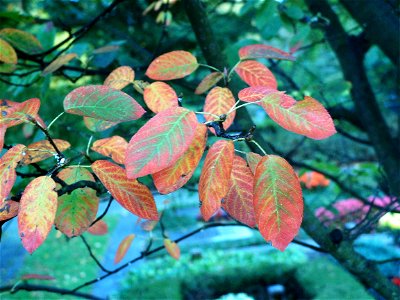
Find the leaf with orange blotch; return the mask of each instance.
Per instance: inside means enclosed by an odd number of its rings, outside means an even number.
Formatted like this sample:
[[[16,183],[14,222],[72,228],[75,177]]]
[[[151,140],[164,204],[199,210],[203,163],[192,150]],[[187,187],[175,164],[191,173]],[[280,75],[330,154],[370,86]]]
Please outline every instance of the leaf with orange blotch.
[[[207,139],[207,129],[205,125],[199,124],[196,130],[195,136],[186,152],[171,166],[156,173],[152,174],[154,184],[159,192],[162,194],[167,194],[177,190],[187,183],[192,176],[203,155]]]
[[[159,82],[154,82],[146,87],[143,94],[144,100],[149,109],[155,113],[158,113],[171,107],[178,107],[178,97],[176,93],[172,87],[166,83],[158,81]]]
[[[119,90],[103,85],[88,85],[75,89],[66,96],[64,100],[64,110],[69,113],[103,120],[113,122],[124,122],[139,119],[145,112],[145,111],[134,98]]]
[[[299,177],[300,182],[304,183],[307,189],[311,189],[315,187],[322,186],[327,186],[330,184],[330,180],[326,178],[323,174],[313,171],[309,172],[304,173],[300,178]]]
[[[108,226],[106,222],[102,220],[98,220],[95,224],[92,225],[88,228],[87,232],[93,235],[100,235],[98,236],[104,235],[108,233]]]
[[[3,199],[5,200],[0,200],[0,221],[2,221],[10,219],[14,217],[18,214],[19,206],[19,202],[18,202],[11,200]]]
[[[248,102],[254,102],[260,105],[261,105],[262,100],[267,96],[272,95],[277,95],[279,96],[285,93],[283,92],[263,86],[254,86],[246,88],[245,88],[238,92],[238,97],[241,101]]]
[[[255,220],[253,204],[253,185],[254,177],[245,160],[238,156],[234,156],[233,164],[230,182],[229,190],[223,201],[222,206],[234,219],[251,227],[255,227]]]
[[[154,198],[149,188],[134,179],[128,179],[123,168],[108,161],[102,160],[98,160],[91,165],[92,169],[106,188],[111,194],[125,209],[138,216],[145,219],[158,220],[158,214]]]
[[[94,132],[101,132],[106,130],[118,124],[118,122],[111,122],[103,120],[93,118],[89,117],[83,117],[84,123],[86,127],[90,130]]]
[[[95,219],[98,210],[99,200],[94,189],[87,187],[74,189],[71,193],[61,195],[58,199],[58,205],[55,220],[55,224],[60,231],[69,237],[78,236],[87,230]],[[93,175],[86,168],[69,168],[67,167],[57,174],[57,177],[64,181],[67,185],[71,185],[77,182],[84,180],[95,182]]]
[[[282,251],[286,248],[288,244],[292,241],[299,231],[303,215],[303,203],[302,192],[299,181],[295,172],[288,162],[279,156],[271,155],[262,157],[258,165],[254,178],[254,206],[257,224],[260,232],[265,240],[272,242],[272,246]]]
[[[0,153],[1,151],[2,150],[4,145],[4,141],[6,130],[7,129],[6,125],[0,125]]]
[[[254,44],[252,45],[245,46],[239,49],[239,56],[241,60],[248,59],[255,59],[260,58],[273,59],[288,60],[293,61],[297,59],[291,55],[291,54],[276,48],[269,46],[261,44]]]
[[[209,113],[219,116],[228,113],[231,108],[235,105],[235,99],[231,91],[227,88],[215,87],[207,94],[203,111]],[[233,122],[237,111],[234,111],[228,115],[226,119],[223,123],[223,126],[225,130],[229,128]],[[212,121],[216,118],[214,116],[205,114],[204,117],[207,121]],[[213,133],[216,131],[210,129]]]
[[[167,238],[164,238],[164,245],[167,251],[170,255],[172,257],[177,260],[179,260],[180,256],[180,249],[178,245],[178,244],[171,240]]]
[[[7,151],[0,159],[0,176],[1,180],[0,185],[0,202],[7,198],[15,182],[16,178],[16,173],[15,169],[23,157],[23,153],[25,149],[25,146],[21,144],[18,144]]]
[[[92,150],[109,157],[119,164],[124,164],[126,152],[126,150],[128,146],[128,142],[123,138],[119,136],[113,136],[111,137],[98,140],[93,143]]]
[[[5,28],[0,31],[0,38],[5,40],[17,49],[30,55],[39,53],[43,51],[43,48],[40,42],[36,37],[29,33],[24,31],[12,28]]]
[[[248,153],[246,153],[246,158],[248,165],[249,166],[252,173],[254,176],[256,168],[262,157],[262,156],[256,153],[250,152]]]
[[[122,89],[134,81],[135,73],[133,69],[131,67],[127,66],[121,66],[112,71],[107,77],[104,82],[104,85],[120,90]]]
[[[20,207],[18,215],[18,230],[24,247],[29,253],[33,253],[45,240],[53,225],[57,208],[57,193],[53,190],[56,188],[56,184],[53,179],[47,176],[40,176],[31,181],[25,189],[20,201]]]
[[[219,72],[213,72],[209,74],[200,82],[195,91],[196,92],[194,93],[199,95],[204,93],[207,91],[216,84],[224,77],[223,73]]]
[[[33,274],[26,274],[20,277],[21,280],[27,280],[31,279],[42,280],[55,280],[55,278],[54,277],[49,275]]]
[[[9,100],[1,100],[0,104],[1,106],[1,114],[2,118],[0,120],[0,125],[4,124],[8,127],[16,126],[24,122],[28,122],[30,118],[37,118],[37,114],[39,110],[40,106],[40,100],[36,98],[32,98],[21,103],[14,102]]]
[[[190,74],[196,70],[199,65],[196,58],[191,53],[186,51],[179,50],[166,53],[154,59],[149,66],[145,74],[150,78],[154,80],[170,80],[182,78]]]
[[[274,76],[270,70],[265,66],[261,63],[251,60],[240,62],[237,66],[235,70],[239,77],[250,86],[265,86],[272,89],[277,89],[277,82]]]
[[[20,164],[26,165],[38,162],[57,155],[57,153],[52,144],[47,140],[43,140],[30,144],[26,149],[25,154]],[[53,139],[54,143],[61,152],[67,150],[71,146],[69,142],[59,139]]]
[[[173,107],[159,113],[148,121],[145,125],[141,127],[131,139],[128,146],[125,163],[128,177],[133,179],[160,171],[174,164],[184,153],[188,148],[194,137],[198,123],[195,113],[182,107]]]
[[[14,49],[9,43],[4,40],[0,38],[0,50],[1,48],[0,55],[0,62],[8,64],[13,64],[14,66],[17,62],[17,55]]]
[[[213,144],[209,150],[205,159],[200,178],[198,190],[201,203],[201,212],[205,221],[208,221],[211,217],[221,206],[221,201],[226,195],[228,193],[232,168],[234,155],[234,145],[232,141],[220,140]]]
[[[135,234],[130,234],[124,238],[119,245],[114,259],[114,264],[118,264],[125,256],[130,247],[132,242],[135,237]]]
[[[58,57],[48,65],[47,64],[46,68],[42,71],[41,76],[44,76],[43,77],[55,72],[56,71],[69,62],[77,57],[77,54],[75,53],[67,53],[69,54],[62,55]]]

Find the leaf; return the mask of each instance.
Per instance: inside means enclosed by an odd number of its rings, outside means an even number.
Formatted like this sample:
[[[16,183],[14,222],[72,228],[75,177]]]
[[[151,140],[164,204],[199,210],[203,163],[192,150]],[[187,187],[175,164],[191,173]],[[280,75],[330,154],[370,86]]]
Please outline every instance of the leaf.
[[[102,220],[98,220],[97,222],[88,228],[87,232],[93,235],[100,235],[98,236],[104,235],[108,233],[108,225]]]
[[[21,277],[21,280],[27,280],[31,279],[42,280],[55,280],[55,278],[54,277],[49,275],[33,274],[26,274]]]
[[[130,247],[132,242],[135,237],[135,234],[130,234],[124,238],[119,245],[114,259],[114,264],[118,264],[125,256],[127,252]]]
[[[255,227],[255,220],[253,204],[253,185],[254,177],[245,160],[241,157],[234,155],[232,170],[229,186],[229,190],[223,201],[222,206],[231,216],[240,222],[245,224],[251,227]]]
[[[200,161],[205,149],[207,138],[207,129],[205,125],[199,124],[197,127],[195,135],[188,149],[184,153],[174,164],[167,168],[153,174],[152,175],[154,183],[158,191],[162,194],[168,194],[178,189],[188,182]]]
[[[299,181],[295,172],[288,162],[279,156],[270,155],[262,157],[256,169],[254,180],[254,206],[257,224],[260,232],[266,241],[272,241],[272,246],[283,251],[298,233],[302,221],[303,213],[303,204],[302,193]]]
[[[152,231],[157,224],[158,224],[158,219],[157,221],[151,220],[147,220],[141,223],[141,228],[146,231]]]
[[[1,48],[0,55],[0,62],[2,62],[8,64],[16,64],[17,62],[17,55],[13,47],[8,43],[2,39],[0,37],[0,50]]]
[[[84,123],[86,127],[90,130],[94,132],[101,132],[106,130],[118,124],[118,122],[111,122],[103,120],[93,118],[89,117],[83,117]]]
[[[307,189],[311,189],[315,187],[322,186],[327,186],[330,184],[330,180],[326,178],[323,174],[313,171],[309,172],[306,172],[299,178],[300,182],[304,183]]]
[[[232,141],[220,140],[213,144],[209,150],[205,159],[199,182],[199,187],[198,187],[201,204],[201,212],[205,221],[208,221],[211,217],[221,206],[221,200],[225,197],[229,190],[229,186],[234,154],[234,146]]]
[[[271,95],[277,95],[279,96],[285,93],[281,92],[275,89],[273,89],[263,86],[252,86],[254,87],[250,87],[242,89],[238,94],[238,98],[242,101],[247,102],[259,102],[257,103],[261,105],[261,100],[267,96]]]
[[[204,78],[203,79],[197,87],[194,93],[199,95],[204,93],[210,89],[210,88],[216,84],[224,77],[223,73],[219,72],[213,72],[209,74]]]
[[[54,180],[47,176],[40,176],[31,181],[25,189],[20,201],[20,207],[18,215],[18,229],[24,248],[30,253],[32,253],[43,243],[51,229],[55,218],[57,207],[57,194],[54,190],[56,186]]]
[[[48,140],[42,140],[29,145],[26,149],[24,156],[21,162],[22,164],[26,165],[42,161],[53,156],[57,155],[57,152]],[[63,140],[57,139],[53,139],[53,140],[57,147],[61,152],[67,150],[71,146],[69,142]]]
[[[1,38],[7,41],[12,45],[19,50],[24,52],[28,54],[36,54],[42,52],[43,50],[42,46],[38,39],[30,33],[16,29],[10,28],[5,28],[0,31],[0,38]]]
[[[148,121],[144,126],[140,128],[130,141],[128,146],[125,164],[128,178],[136,178],[155,173],[164,169],[170,166],[177,161],[188,148],[192,141],[195,135],[196,128],[198,124],[196,116],[193,112],[181,107],[174,107],[159,113]]]
[[[104,82],[104,85],[111,87],[115,89],[120,90],[127,86],[128,84],[133,83],[135,75],[134,71],[131,67],[127,66],[121,66],[111,72],[107,77]]]
[[[155,113],[158,113],[171,107],[178,107],[178,97],[176,93],[173,88],[169,85],[163,82],[158,81],[151,84],[146,87],[143,94],[144,100],[149,109]]]
[[[0,153],[2,148],[3,150],[5,135],[7,127],[6,125],[0,125]]]
[[[0,73],[12,73],[16,68],[16,64],[10,63],[0,63]],[[0,60],[1,62],[1,58]]]
[[[144,219],[157,220],[158,216],[156,205],[151,191],[144,185],[133,179],[129,179],[126,177],[124,169],[110,162],[103,160],[98,160],[92,164],[92,169],[106,188],[117,201],[126,209],[132,213]]]
[[[195,71],[198,67],[197,59],[190,53],[186,51],[179,50],[166,53],[160,56],[153,60],[146,71],[146,75],[150,78],[154,80],[169,80],[182,78],[190,74]]]
[[[75,89],[66,96],[64,100],[64,108],[66,112],[73,114],[81,115],[112,122],[121,122],[139,119],[145,112],[145,111],[134,99],[124,92],[102,85],[88,85]]]
[[[179,244],[177,244],[171,240],[167,238],[164,238],[164,245],[166,249],[170,255],[172,257],[177,260],[179,260],[180,256],[180,249],[178,245]]]
[[[123,138],[119,136],[113,136],[113,137],[101,139],[94,142],[92,147],[91,149],[105,156],[107,156],[111,158],[116,162],[119,164],[124,164],[126,152],[126,150],[128,146],[128,142]]]
[[[98,210],[99,200],[94,189],[86,187],[73,190],[71,193],[62,195],[58,199],[58,205],[55,220],[55,224],[60,231],[69,237],[78,236],[87,230],[95,219]],[[82,180],[85,180],[95,182],[93,175],[89,171],[84,168],[65,168],[56,176],[64,181],[67,185],[71,185]]]
[[[15,169],[20,161],[23,157],[23,153],[25,146],[21,144],[18,144],[7,151],[0,159],[0,176],[1,180],[0,185],[0,202],[7,198],[15,182],[16,178],[16,174]]]
[[[246,154],[246,159],[249,167],[253,175],[255,174],[255,172],[256,168],[262,157],[261,155],[251,152],[247,153]]]
[[[77,57],[77,54],[75,53],[71,53],[63,55],[62,55],[58,57],[48,65],[46,67],[41,74],[43,77],[48,75],[56,71],[66,64],[70,61]]]
[[[1,114],[2,118],[0,120],[0,125],[5,124],[8,128],[14,126],[18,125],[24,122],[27,122],[30,118],[34,118],[39,122],[38,116],[37,114],[39,110],[40,106],[40,100],[36,98],[32,98],[21,103],[14,102],[9,100],[1,100]]]
[[[238,64],[235,70],[239,77],[250,86],[265,86],[272,89],[277,89],[277,82],[274,76],[268,68],[261,63],[251,60],[247,60],[249,61],[244,61]]]
[[[239,56],[241,60],[246,59],[255,59],[260,58],[273,59],[288,60],[293,61],[297,59],[291,55],[291,54],[276,48],[269,46],[261,44],[255,44],[251,45],[245,46],[239,49]]]
[[[236,102],[234,97],[231,91],[227,88],[218,87],[214,87],[208,94],[206,98],[204,107],[203,111],[214,114],[219,116],[228,113],[228,112]],[[237,111],[234,111],[228,115],[226,119],[223,123],[223,126],[225,130],[229,128],[233,122]],[[210,115],[204,115],[205,121],[212,121],[216,118]]]
[[[2,221],[10,219],[14,217],[18,214],[19,207],[19,203],[15,201],[11,200],[7,200],[3,198],[3,200],[0,200],[0,221]]]

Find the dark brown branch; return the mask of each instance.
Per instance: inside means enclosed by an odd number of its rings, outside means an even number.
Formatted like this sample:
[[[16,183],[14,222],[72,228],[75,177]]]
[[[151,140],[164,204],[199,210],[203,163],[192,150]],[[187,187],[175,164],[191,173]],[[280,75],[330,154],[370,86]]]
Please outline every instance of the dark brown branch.
[[[74,183],[70,185],[65,186],[61,189],[58,192],[58,196],[61,196],[65,194],[68,194],[75,190],[79,188],[83,188],[87,187],[91,188],[95,190],[99,193],[102,191],[98,184],[95,182],[87,180],[81,180],[79,181]]]
[[[103,218],[107,213],[110,207],[112,202],[115,199],[111,196],[110,195],[109,200],[107,206],[101,215],[94,220],[91,225],[92,226]]]
[[[91,247],[90,246],[86,240],[83,235],[80,235],[81,239],[85,245],[88,251],[90,256],[95,262],[102,271],[106,273],[110,273],[110,271],[104,267],[96,257],[92,251]]]

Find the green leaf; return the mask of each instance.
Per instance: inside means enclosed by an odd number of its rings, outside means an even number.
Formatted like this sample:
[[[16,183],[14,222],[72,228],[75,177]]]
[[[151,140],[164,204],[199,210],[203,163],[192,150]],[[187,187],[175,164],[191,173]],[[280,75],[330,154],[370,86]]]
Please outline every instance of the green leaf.
[[[42,46],[37,38],[31,34],[27,32],[12,28],[5,28],[0,31],[0,37],[8,42],[13,46],[19,50],[24,52],[28,54],[36,54],[42,52],[43,50]]]
[[[0,62],[2,62],[8,64],[16,64],[17,62],[17,55],[13,47],[8,43],[2,39],[0,39]]]

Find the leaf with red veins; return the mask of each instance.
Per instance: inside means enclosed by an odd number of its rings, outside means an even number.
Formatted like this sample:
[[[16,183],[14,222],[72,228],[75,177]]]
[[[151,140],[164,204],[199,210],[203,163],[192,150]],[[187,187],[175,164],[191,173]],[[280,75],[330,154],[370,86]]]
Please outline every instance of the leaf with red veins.
[[[143,95],[145,102],[149,109],[155,113],[158,113],[169,108],[178,106],[178,97],[176,93],[172,87],[166,83],[159,81],[157,81],[145,87]]]
[[[250,86],[265,86],[272,89],[277,89],[277,82],[275,77],[269,69],[261,63],[251,60],[246,60],[248,61],[243,61],[238,64],[235,70],[239,77]]]
[[[105,156],[112,158],[116,163],[120,164],[124,164],[125,160],[126,150],[128,146],[128,142],[123,138],[119,136],[114,136],[98,140],[93,143],[92,150],[97,152]]]

